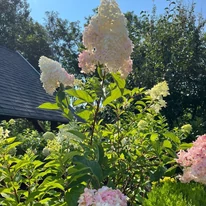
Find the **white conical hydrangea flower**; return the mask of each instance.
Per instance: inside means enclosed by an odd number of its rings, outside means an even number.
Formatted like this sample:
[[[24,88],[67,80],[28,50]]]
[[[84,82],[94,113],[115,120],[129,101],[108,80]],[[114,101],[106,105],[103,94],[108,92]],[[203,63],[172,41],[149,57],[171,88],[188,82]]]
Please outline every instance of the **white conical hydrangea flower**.
[[[161,97],[165,97],[169,95],[169,89],[168,85],[166,81],[162,81],[164,82],[161,82],[155,85],[152,89],[148,90],[148,94],[151,96],[152,100],[157,100],[163,98]]]
[[[83,36],[83,43],[87,50],[83,52],[79,55],[79,67],[81,67],[83,73],[88,73],[93,72],[98,64],[104,65],[108,72],[115,72],[119,71],[124,78],[132,71],[132,61],[130,58],[133,49],[133,45],[131,41],[128,36],[128,32],[126,26],[126,18],[121,12],[115,0],[101,0],[101,4],[98,9],[98,14],[91,18],[89,25],[85,29]]]
[[[39,60],[39,66],[41,71],[42,71],[40,79],[42,81],[43,85],[44,88],[47,93],[51,95],[55,92],[56,88],[58,88],[61,82],[65,86],[72,86],[74,82],[74,75],[71,75],[66,72],[65,69],[62,68],[60,63],[57,62],[44,56],[41,56]]]
[[[171,93],[169,93],[169,89],[168,85],[166,81],[162,81],[164,82],[161,82],[157,84],[151,89],[147,91],[147,95],[148,94],[150,95],[152,100],[152,104],[150,105],[150,109],[151,107],[156,113],[160,113],[158,112],[160,111],[162,107],[166,107],[166,101],[162,98],[167,96]]]

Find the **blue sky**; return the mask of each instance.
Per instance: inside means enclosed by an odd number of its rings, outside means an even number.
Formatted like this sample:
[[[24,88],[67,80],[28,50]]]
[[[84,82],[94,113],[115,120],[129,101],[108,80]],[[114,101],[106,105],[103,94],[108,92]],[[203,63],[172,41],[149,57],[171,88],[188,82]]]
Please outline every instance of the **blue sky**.
[[[27,0],[30,5],[31,13],[32,18],[40,23],[44,23],[43,19],[45,16],[45,12],[48,11],[56,11],[58,12],[60,17],[64,19],[68,19],[70,21],[75,21],[79,20],[82,26],[85,22],[84,17],[86,17],[92,14],[93,14],[92,9],[97,7],[100,3],[100,0]],[[135,12],[135,14],[139,15],[142,10],[151,12],[152,8],[154,2],[155,3],[157,7],[157,13],[160,14],[164,13],[164,9],[168,4],[167,0],[116,0],[119,5],[122,12],[133,11]],[[206,19],[206,0],[194,0],[195,3],[196,1],[196,12],[202,12],[203,15]],[[188,5],[188,4],[192,2],[192,0],[183,0],[184,4]]]

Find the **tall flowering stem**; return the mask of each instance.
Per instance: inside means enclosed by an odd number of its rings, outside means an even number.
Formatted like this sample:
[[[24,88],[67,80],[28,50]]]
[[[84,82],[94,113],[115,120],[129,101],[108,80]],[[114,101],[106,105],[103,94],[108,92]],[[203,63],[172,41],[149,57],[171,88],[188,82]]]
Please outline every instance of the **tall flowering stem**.
[[[96,109],[94,114],[94,118],[92,126],[92,130],[91,135],[90,143],[92,146],[94,134],[95,128],[96,123],[98,114],[99,111],[102,98],[101,95],[97,101],[97,104]],[[101,89],[103,90],[105,78],[106,78],[106,74],[104,70],[103,71],[102,70],[103,74],[101,85]]]
[[[133,45],[131,41],[128,36],[128,32],[126,26],[127,22],[125,16],[121,12],[115,0],[101,0],[101,4],[98,8],[98,14],[92,17],[89,24],[85,29],[83,36],[83,43],[86,49],[86,50],[79,54],[79,66],[82,70],[83,73],[93,73],[100,64],[104,74],[102,82],[102,89],[105,79],[106,73],[119,72],[125,79],[132,70],[132,60],[129,58],[133,50]],[[90,141],[92,145],[97,116],[101,102],[102,98],[101,96],[97,101],[96,109],[94,115],[94,120],[92,126],[91,140]]]

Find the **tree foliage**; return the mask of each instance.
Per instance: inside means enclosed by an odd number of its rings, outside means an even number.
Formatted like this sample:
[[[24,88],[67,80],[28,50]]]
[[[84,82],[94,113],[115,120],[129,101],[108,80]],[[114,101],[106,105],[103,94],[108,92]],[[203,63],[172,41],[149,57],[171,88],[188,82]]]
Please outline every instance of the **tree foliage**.
[[[80,31],[79,22],[70,22],[67,20],[60,18],[57,13],[53,12],[47,12],[45,20],[45,27],[32,19],[30,15],[29,5],[26,0],[0,0],[0,44],[5,46],[11,49],[18,51],[38,70],[38,61],[40,56],[44,55],[60,61],[62,64],[68,71],[79,74],[78,62],[77,61],[78,46],[81,39],[81,35]]]
[[[64,68],[71,73],[79,74],[80,70],[78,66],[78,59],[77,61],[78,53],[78,48],[80,44],[81,40],[81,34],[80,29],[79,22],[69,22],[68,20],[60,18],[57,12],[46,12],[45,25],[45,27],[48,33],[50,44],[52,50],[52,54],[57,61],[61,62]]]
[[[3,45],[11,49],[18,51],[37,69],[38,67],[38,60],[40,56],[44,54],[44,55],[51,56],[51,52],[48,41],[48,37],[45,28],[37,22],[34,22],[30,15],[29,6],[26,0],[1,0],[0,3],[1,7],[0,8],[0,45]]]
[[[29,16],[30,12],[29,11],[29,7],[25,0],[0,0],[0,32],[0,42],[1,46],[2,44],[12,48],[15,48],[18,43],[18,37],[25,28],[25,22],[29,20]]]
[[[128,26],[130,37],[133,41],[135,46],[133,54],[134,67],[133,72],[128,81],[129,87],[139,86],[148,88],[160,81],[166,80],[168,82],[170,89],[170,95],[167,99],[168,105],[164,112],[169,121],[170,125],[174,125],[179,122],[180,124],[186,121],[197,122],[198,119],[202,124],[205,120],[204,115],[206,107],[205,100],[206,78],[205,55],[206,49],[204,28],[205,22],[201,17],[198,18],[194,11],[195,7],[195,4],[190,5],[189,9],[180,3],[169,1],[169,6],[165,10],[165,14],[158,17],[156,14],[156,9],[154,6],[152,14],[142,11],[140,18],[133,13],[129,12],[126,15],[128,22]],[[200,130],[202,128],[198,125]]]

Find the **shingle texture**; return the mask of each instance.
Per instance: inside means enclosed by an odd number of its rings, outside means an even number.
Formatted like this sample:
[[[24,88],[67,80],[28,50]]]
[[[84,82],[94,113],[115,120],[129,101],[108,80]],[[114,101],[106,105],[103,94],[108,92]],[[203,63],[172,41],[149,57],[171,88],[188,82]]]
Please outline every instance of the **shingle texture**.
[[[4,47],[0,46],[0,116],[8,116],[12,118],[27,118],[39,120],[57,121],[62,122],[67,122],[67,120],[62,117],[60,112],[56,111],[38,109],[37,107],[41,104],[45,102],[54,102],[54,98],[45,92],[40,81],[40,75],[20,54],[16,52],[10,50]]]

